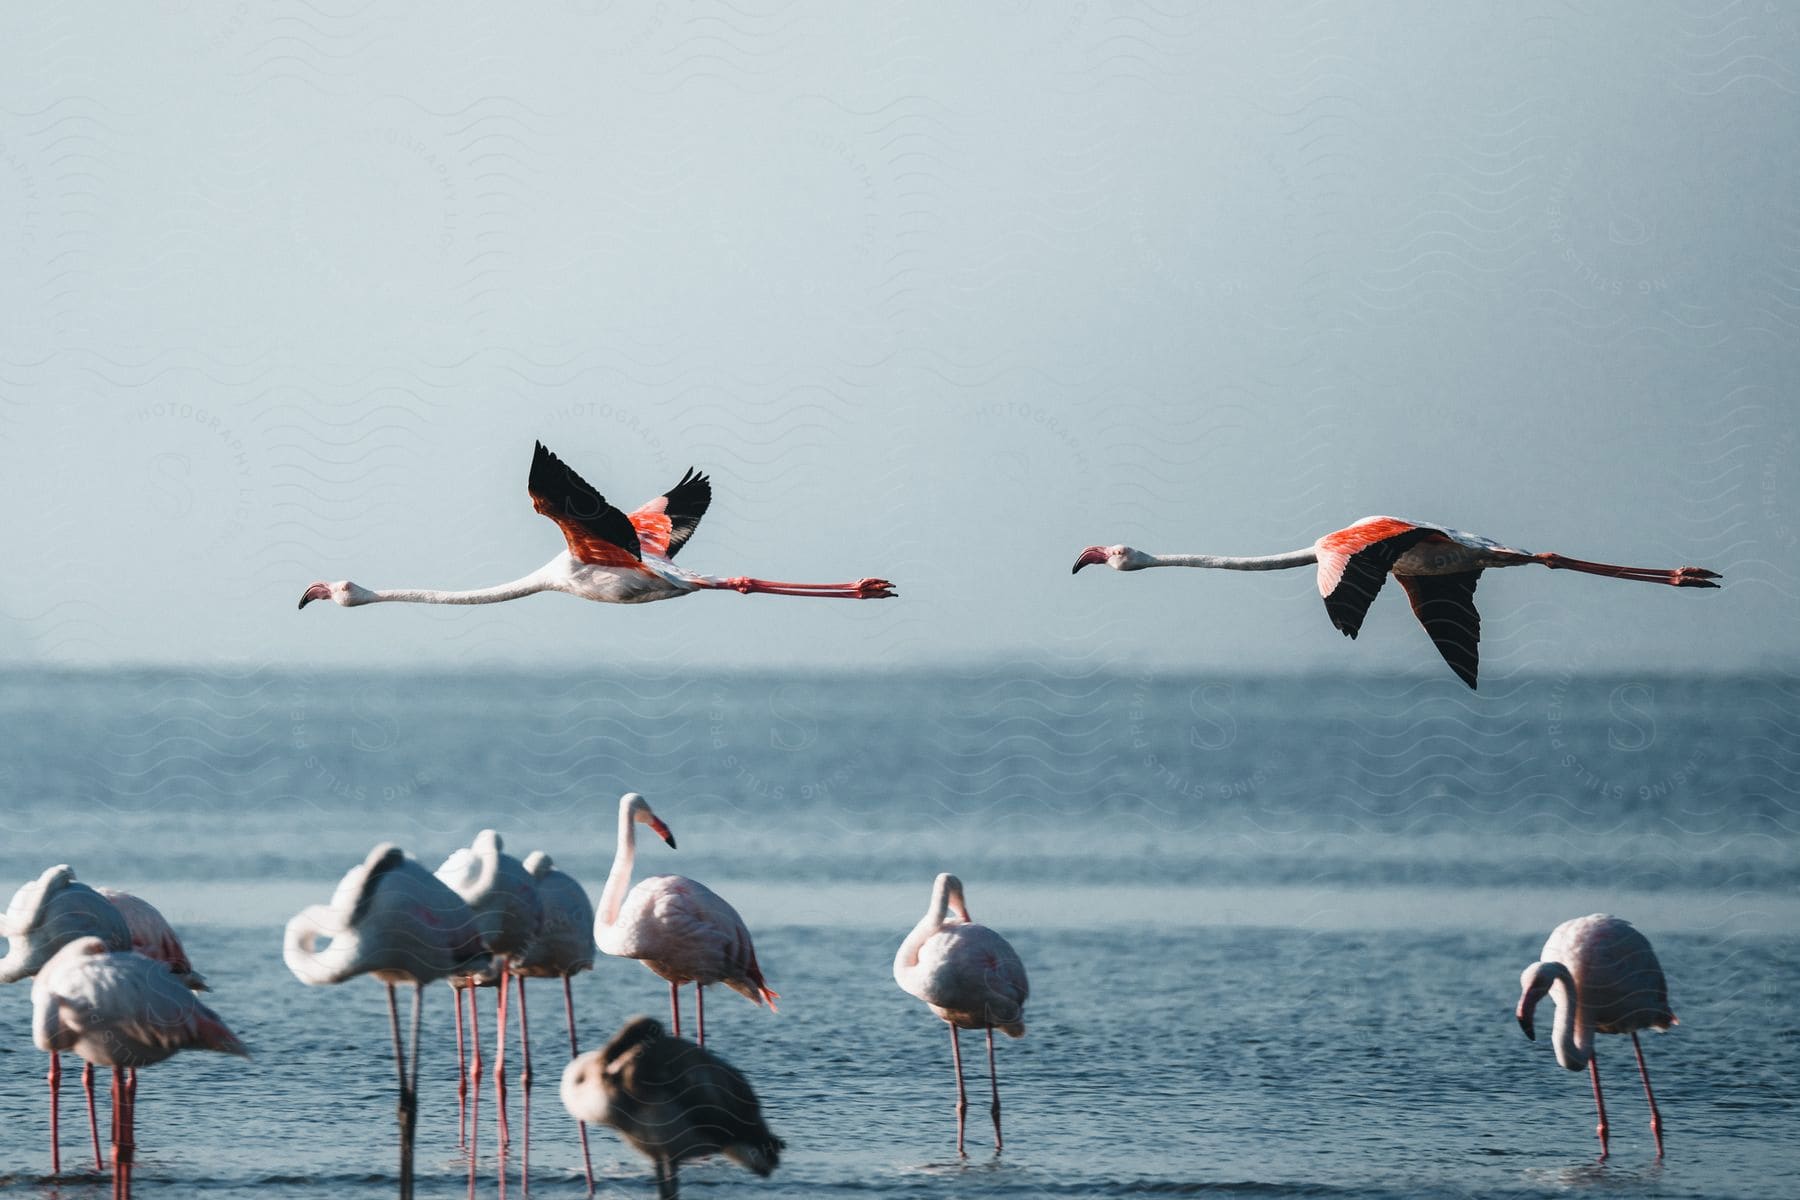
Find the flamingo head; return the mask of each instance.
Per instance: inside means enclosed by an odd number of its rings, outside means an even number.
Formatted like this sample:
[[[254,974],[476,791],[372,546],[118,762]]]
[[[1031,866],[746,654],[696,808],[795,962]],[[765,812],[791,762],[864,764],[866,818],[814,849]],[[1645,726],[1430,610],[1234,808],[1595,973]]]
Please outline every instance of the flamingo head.
[[[964,887],[960,878],[948,873],[943,873],[938,876],[933,889],[941,898],[943,907],[954,914],[964,923],[972,923],[964,898]]]
[[[653,812],[648,803],[639,793],[628,793],[623,799],[623,803],[632,820],[646,825],[654,832],[672,849],[677,848],[675,838],[666,824]]]
[[[578,1120],[590,1124],[603,1124],[607,1122],[610,1105],[605,1080],[605,1063],[602,1051],[590,1051],[575,1058],[566,1065],[560,1085],[560,1096],[567,1111]]]
[[[1521,977],[1522,993],[1516,1009],[1515,1015],[1522,1031],[1528,1039],[1535,1040],[1534,1016],[1536,1008],[1550,988],[1553,977],[1542,962],[1535,962],[1523,970]]]
[[[299,601],[298,608],[302,609],[315,600],[332,600],[341,606],[351,607],[369,603],[375,599],[375,594],[370,590],[348,581],[327,582],[319,581],[308,586]]]
[[[1073,574],[1090,565],[1104,564],[1117,571],[1129,571],[1141,569],[1150,565],[1150,556],[1129,546],[1120,544],[1109,546],[1091,546],[1084,549],[1078,557],[1072,569]]]

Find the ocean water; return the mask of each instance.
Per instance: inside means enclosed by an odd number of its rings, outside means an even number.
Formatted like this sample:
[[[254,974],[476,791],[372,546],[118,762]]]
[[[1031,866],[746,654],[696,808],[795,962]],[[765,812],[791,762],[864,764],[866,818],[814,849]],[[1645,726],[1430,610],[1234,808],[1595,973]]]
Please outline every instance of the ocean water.
[[[722,1162],[684,1169],[687,1195],[848,1196],[1775,1196],[1800,1191],[1800,687],[1793,679],[1542,676],[1469,693],[1449,679],[1070,676],[995,671],[858,677],[310,674],[267,671],[9,675],[0,684],[0,892],[66,860],[84,880],[138,890],[174,919],[215,989],[209,1000],[254,1050],[249,1062],[191,1053],[142,1072],[138,1195],[382,1196],[395,1189],[394,1099],[382,989],[370,982],[307,989],[280,962],[280,925],[381,840],[397,840],[430,866],[488,825],[519,855],[543,847],[597,895],[611,857],[618,794],[641,790],[675,830],[681,849],[640,844],[638,875],[674,870],[709,882],[742,911],[783,1007],[773,1015],[720,990],[708,1007],[709,1043],[747,1072],[788,1152],[767,1182]],[[1630,917],[1657,945],[1680,1026],[1645,1040],[1670,1152],[1657,1163],[1627,1039],[1600,1041],[1614,1154],[1597,1164],[1590,1092],[1512,1021],[1519,972],[1557,921],[1597,910]],[[965,1034],[971,1156],[957,1161],[945,1028],[891,981],[891,958],[941,869],[963,876],[974,916],[1009,936],[1031,971],[1027,1037],[997,1047],[1008,1148],[992,1154],[982,1042]],[[0,988],[0,1189],[27,1195],[102,1196],[98,1175],[48,1180],[42,1056],[29,1045],[29,987]],[[559,989],[533,984],[532,1193],[580,1196],[579,1153],[555,1088],[567,1051]],[[450,990],[428,989],[419,1144],[422,1196],[467,1196],[470,1176],[458,1148]],[[583,1046],[596,1046],[631,1013],[666,1013],[666,988],[638,964],[605,959],[574,987]],[[653,1196],[648,1166],[601,1129],[592,1144],[604,1196]],[[499,1194],[488,1091],[476,1194]],[[83,1161],[75,1091],[64,1081],[65,1164]]]

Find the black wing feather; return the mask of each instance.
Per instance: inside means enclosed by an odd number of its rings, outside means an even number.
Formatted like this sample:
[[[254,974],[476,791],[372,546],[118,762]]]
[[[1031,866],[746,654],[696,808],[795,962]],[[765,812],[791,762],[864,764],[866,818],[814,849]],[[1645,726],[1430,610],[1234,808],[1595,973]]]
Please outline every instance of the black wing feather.
[[[642,556],[637,532],[626,515],[608,502],[590,485],[540,442],[536,445],[527,488],[538,511],[559,521],[571,522],[595,537],[628,553],[635,558]]]
[[[1367,546],[1349,557],[1336,588],[1323,601],[1334,626],[1351,639],[1356,638],[1368,610],[1395,562],[1404,553],[1435,532],[1429,529],[1412,529]]]
[[[1477,569],[1452,575],[1398,577],[1408,594],[1414,612],[1444,659],[1456,675],[1472,689],[1477,687],[1480,618],[1472,599],[1482,570]]]
[[[665,513],[671,523],[667,554],[672,559],[693,534],[711,502],[712,494],[709,477],[690,467],[680,481],[665,494]]]

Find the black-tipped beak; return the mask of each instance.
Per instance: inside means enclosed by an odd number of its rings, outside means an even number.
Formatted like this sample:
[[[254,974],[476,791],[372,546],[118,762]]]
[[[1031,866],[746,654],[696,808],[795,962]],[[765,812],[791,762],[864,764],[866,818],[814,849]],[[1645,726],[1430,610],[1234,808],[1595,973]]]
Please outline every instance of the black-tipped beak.
[[[312,601],[330,598],[330,591],[327,585],[320,583],[315,583],[307,588],[300,599],[298,605],[298,609],[303,609]]]
[[[1525,1036],[1530,1040],[1535,1041],[1535,1033],[1533,1015],[1528,1012],[1520,1012],[1516,1014],[1518,1023]]]
[[[1074,564],[1071,573],[1077,573],[1086,566],[1091,565],[1104,564],[1108,558],[1103,547],[1090,547],[1081,552]]]
[[[677,848],[676,840],[667,825],[659,819],[652,818],[649,823],[653,831],[672,849]]]

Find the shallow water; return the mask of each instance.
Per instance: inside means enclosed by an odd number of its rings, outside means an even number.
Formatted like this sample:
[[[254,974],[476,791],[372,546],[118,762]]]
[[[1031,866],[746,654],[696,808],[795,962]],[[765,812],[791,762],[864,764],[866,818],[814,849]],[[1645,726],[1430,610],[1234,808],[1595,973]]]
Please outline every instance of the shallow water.
[[[0,891],[65,860],[86,880],[138,889],[180,924],[219,1010],[254,1049],[251,1063],[187,1054],[142,1074],[138,1195],[379,1196],[394,1190],[393,1072],[380,987],[303,988],[281,965],[279,925],[385,837],[432,864],[489,823],[520,853],[542,846],[597,893],[609,858],[617,793],[643,790],[677,832],[681,850],[642,846],[639,873],[673,869],[709,881],[744,913],[783,1008],[774,1016],[722,991],[708,1007],[709,1043],[746,1070],[789,1151],[770,1182],[723,1163],[684,1170],[689,1194],[962,1196],[1271,1195],[1621,1195],[1761,1197],[1800,1192],[1800,1145],[1792,1136],[1800,1087],[1800,761],[1793,688],[1781,680],[1531,680],[1476,697],[1437,681],[1247,680],[1009,675],[812,680],[773,676],[609,680],[150,673],[14,676],[0,684],[0,782],[8,799],[0,839]],[[1671,1155],[1656,1164],[1627,1039],[1601,1041],[1614,1156],[1597,1166],[1589,1088],[1512,1022],[1518,975],[1556,920],[1603,908],[1631,918],[1655,940],[1681,1026],[1645,1040]],[[968,1035],[971,1159],[955,1161],[950,1064],[943,1026],[891,982],[891,957],[941,868],[964,876],[973,913],[1011,938],[1032,974],[1028,1037],[998,1045],[1008,1150],[993,1158],[982,1042]],[[30,1047],[28,988],[0,991],[0,1187],[41,1195],[105,1195],[100,1179],[47,1181],[41,1055]],[[567,1049],[558,989],[534,983],[533,1193],[580,1195],[575,1133],[554,1094]],[[448,988],[428,989],[420,1195],[463,1196]],[[667,1013],[665,987],[638,964],[606,959],[575,986],[584,1045],[596,1045],[631,1012]],[[651,1196],[647,1166],[597,1130],[594,1161],[606,1195]],[[495,1195],[491,1093],[484,1095],[480,1195]]]

